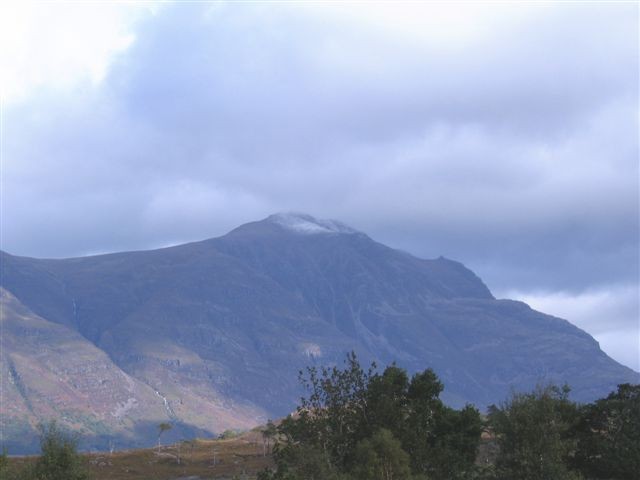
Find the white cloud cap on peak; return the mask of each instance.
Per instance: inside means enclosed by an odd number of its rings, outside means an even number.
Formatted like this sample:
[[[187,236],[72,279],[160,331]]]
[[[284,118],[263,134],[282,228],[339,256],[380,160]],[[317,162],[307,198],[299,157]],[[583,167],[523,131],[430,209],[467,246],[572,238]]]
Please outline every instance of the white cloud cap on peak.
[[[339,221],[327,219],[319,219],[307,214],[295,212],[280,212],[268,217],[267,220],[280,226],[290,231],[301,234],[335,234],[333,233],[348,234],[359,233],[358,231],[350,227]]]

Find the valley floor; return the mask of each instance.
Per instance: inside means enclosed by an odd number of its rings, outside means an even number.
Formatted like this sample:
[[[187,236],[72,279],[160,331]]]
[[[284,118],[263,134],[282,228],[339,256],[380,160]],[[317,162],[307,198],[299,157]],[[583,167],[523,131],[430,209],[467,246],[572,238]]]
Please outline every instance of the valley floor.
[[[251,480],[256,478],[257,473],[267,467],[272,467],[273,463],[269,447],[263,443],[262,434],[258,431],[250,431],[228,440],[208,440],[198,439],[170,445],[164,445],[159,448],[118,451],[111,454],[107,452],[85,454],[91,480],[221,480],[226,479]],[[496,448],[494,438],[483,432],[476,461],[480,465],[490,464],[495,459]],[[15,456],[9,460],[16,466],[35,461],[36,456]]]
[[[271,457],[262,440],[262,435],[258,432],[248,432],[235,438],[226,440],[192,440],[159,448],[122,451],[111,454],[109,452],[86,454],[91,480],[160,480],[233,479],[253,479],[260,470],[272,465]],[[32,461],[37,457],[13,457],[11,463],[22,464]]]

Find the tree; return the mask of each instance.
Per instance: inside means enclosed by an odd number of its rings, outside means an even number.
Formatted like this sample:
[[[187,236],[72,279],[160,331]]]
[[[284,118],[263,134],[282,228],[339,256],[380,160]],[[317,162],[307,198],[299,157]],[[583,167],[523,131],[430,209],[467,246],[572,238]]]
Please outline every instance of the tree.
[[[160,451],[161,443],[160,444],[162,434],[166,431],[170,430],[173,426],[169,423],[163,422],[158,425],[158,435],[157,444],[158,452]]]
[[[386,368],[381,375],[376,374],[370,377],[366,390],[367,418],[366,425],[367,429],[365,433],[369,436],[381,429],[386,429],[392,431],[397,431],[399,425],[403,424],[406,419],[408,403],[409,378],[406,371],[393,364]]]
[[[345,476],[352,473],[364,478],[366,472],[380,472],[385,460],[383,447],[393,448],[394,459],[407,459],[410,473],[439,480],[461,478],[472,469],[481,432],[480,414],[470,406],[460,412],[446,407],[439,398],[442,386],[433,370],[426,370],[413,376],[410,382],[406,371],[392,364],[379,374],[374,363],[365,371],[360,365],[354,353],[347,355],[344,368],[309,368],[299,376],[310,395],[302,398],[296,414],[285,419],[278,428],[279,441],[274,449],[274,457],[277,468],[273,478],[281,479],[306,478],[298,474],[302,471],[323,471],[326,478],[332,475]],[[394,478],[404,478],[404,469],[394,470]]]
[[[605,398],[584,406],[580,410],[580,419],[574,431],[577,441],[577,448],[572,464],[588,478],[625,480],[635,479],[640,471],[640,385],[623,384],[618,386],[617,391],[610,394]]]
[[[479,440],[482,430],[482,423],[479,412],[475,407],[468,405],[461,410],[455,410],[446,406],[442,405],[438,414],[435,418],[433,424],[433,435],[429,437],[429,441],[422,451],[422,462],[427,467],[419,470],[435,480],[447,480],[468,479],[475,468],[475,462]]]
[[[295,422],[291,421],[281,423],[281,432],[285,437],[297,442],[309,444],[320,450],[333,467],[343,471],[347,466],[356,444],[367,434],[363,426],[367,423],[366,404],[366,394],[368,385],[376,367],[373,363],[366,373],[359,363],[354,352],[347,355],[344,369],[323,367],[319,369],[313,367],[307,368],[306,375],[300,371],[300,381],[309,393],[309,397],[303,397],[297,409],[298,417]]]
[[[566,480],[580,478],[578,474],[571,470],[568,465],[568,457],[575,449],[575,443],[571,437],[570,432],[577,419],[577,406],[568,399],[569,388],[565,385],[562,389],[555,386],[539,387],[530,393],[515,393],[499,408],[491,406],[489,416],[489,423],[497,438],[499,451],[496,462],[496,471],[498,479],[547,480]]]
[[[355,459],[354,466],[352,470],[353,477],[358,480],[407,480],[411,478],[411,471],[409,465],[409,456],[402,448],[400,441],[394,437],[390,430],[385,429],[381,429],[370,438],[365,439],[357,444],[354,455]]]
[[[286,480],[337,480],[341,477],[339,469],[334,466],[326,452],[310,444],[297,444],[294,448],[291,444],[286,448],[277,451],[277,471],[272,474],[272,478]]]
[[[444,387],[433,370],[428,369],[413,376],[407,390],[407,418],[405,422],[407,426],[402,434],[403,446],[410,455],[413,471],[434,479],[451,480],[468,477],[469,473],[473,468],[482,429],[482,424],[479,412],[473,407],[469,405],[458,411],[444,405],[439,396]]]
[[[233,439],[234,438],[238,436],[238,432],[234,430],[228,429],[219,434],[218,439],[225,440]]]
[[[57,425],[55,420],[46,425],[40,425],[40,438],[41,454],[37,461],[31,474],[26,476],[40,480],[85,480],[89,478],[82,457],[77,451],[77,438],[62,431]]]
[[[443,385],[432,370],[428,369],[413,376],[407,391],[407,405],[408,409],[406,423],[409,426],[402,435],[404,445],[411,458],[413,472],[432,473],[435,469],[432,463],[433,457],[431,450],[435,442],[436,428],[436,423],[443,411],[443,405],[439,398],[439,396],[443,389]]]
[[[270,450],[271,440],[274,439],[277,433],[277,429],[274,423],[269,419],[264,429],[261,430],[263,443],[263,456],[266,456],[266,452]]]

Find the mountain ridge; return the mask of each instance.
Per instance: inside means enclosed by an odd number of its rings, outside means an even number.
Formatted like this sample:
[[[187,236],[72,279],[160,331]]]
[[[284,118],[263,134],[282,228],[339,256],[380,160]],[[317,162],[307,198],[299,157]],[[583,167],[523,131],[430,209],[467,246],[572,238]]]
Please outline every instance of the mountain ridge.
[[[363,361],[396,362],[411,372],[433,367],[445,383],[445,399],[456,407],[468,401],[482,407],[501,401],[511,388],[525,389],[540,381],[571,381],[577,399],[589,400],[602,396],[622,381],[637,382],[638,374],[608,358],[591,336],[566,321],[534,311],[522,302],[495,299],[481,279],[459,262],[442,258],[427,261],[376,242],[365,234],[336,221],[319,220],[307,215],[287,213],[242,225],[220,237],[152,250],[115,253],[67,259],[36,259],[1,253],[2,287],[38,317],[76,332],[102,352],[127,375],[149,386],[167,410],[153,419],[164,422],[167,411],[173,412],[173,420],[184,425],[183,431],[218,432],[234,423],[245,426],[288,413],[300,392],[296,380],[297,370],[308,364],[339,364],[347,351],[355,350]],[[148,432],[136,435],[129,432],[132,443],[151,441]]]

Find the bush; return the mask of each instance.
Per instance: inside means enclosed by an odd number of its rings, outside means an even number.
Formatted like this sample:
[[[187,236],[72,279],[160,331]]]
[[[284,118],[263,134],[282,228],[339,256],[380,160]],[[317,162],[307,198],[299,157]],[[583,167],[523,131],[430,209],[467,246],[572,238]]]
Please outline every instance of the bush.
[[[228,429],[221,433],[218,437],[219,439],[224,440],[232,439],[238,436],[239,435],[237,431],[232,430]]]
[[[28,474],[27,478],[32,478],[36,480],[87,480],[89,477],[85,467],[84,460],[77,451],[77,438],[62,431],[54,421],[48,424],[40,426],[41,437],[40,435],[41,456],[38,459],[32,471]]]

